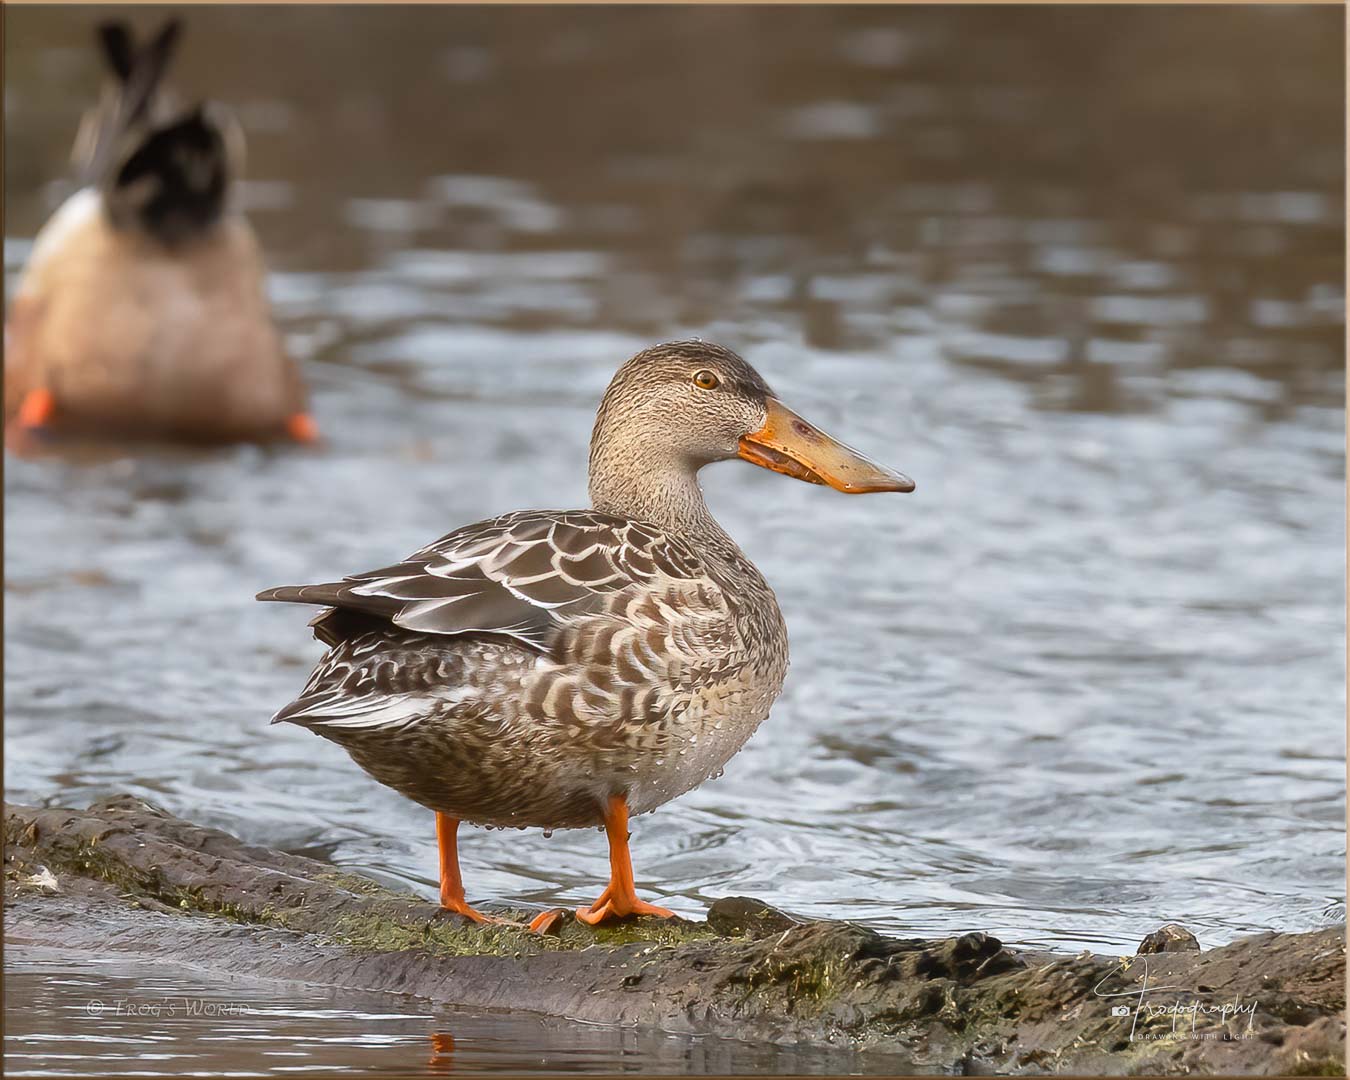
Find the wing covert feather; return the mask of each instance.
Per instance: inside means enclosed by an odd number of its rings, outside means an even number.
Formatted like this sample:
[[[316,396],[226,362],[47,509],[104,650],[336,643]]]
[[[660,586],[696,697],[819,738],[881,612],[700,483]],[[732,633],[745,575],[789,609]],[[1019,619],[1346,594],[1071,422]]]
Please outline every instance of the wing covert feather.
[[[546,654],[561,625],[602,607],[614,593],[664,577],[694,581],[707,577],[699,560],[687,546],[650,525],[594,511],[520,511],[458,529],[394,565],[349,576],[339,583],[276,588],[259,594],[259,599],[317,604],[376,617],[411,631],[442,635],[477,633],[504,634]]]

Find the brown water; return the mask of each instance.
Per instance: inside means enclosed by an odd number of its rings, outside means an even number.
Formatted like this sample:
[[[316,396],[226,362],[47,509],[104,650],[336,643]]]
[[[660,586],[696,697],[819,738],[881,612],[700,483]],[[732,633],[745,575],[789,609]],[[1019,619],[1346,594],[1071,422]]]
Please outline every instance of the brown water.
[[[635,824],[634,857],[646,896],[690,915],[730,893],[913,935],[983,929],[1011,942],[1126,951],[1163,920],[1186,923],[1207,947],[1257,929],[1306,930],[1343,915],[1344,785],[1344,12],[1272,8],[298,9],[193,11],[178,82],[234,103],[251,137],[247,204],[269,254],[279,319],[312,384],[327,446],[316,454],[237,450],[6,462],[6,782],[9,798],[70,804],[129,789],[188,817],[434,894],[435,843],[428,814],[366,780],[337,747],[265,719],[295,693],[318,654],[302,613],[253,604],[256,589],[384,565],[459,524],[514,507],[583,504],[585,448],[594,406],[616,364],[650,341],[697,334],[741,349],[798,411],[918,480],[914,496],[853,500],[736,465],[707,472],[711,505],[777,588],[793,640],[793,669],[773,717],[719,780]],[[49,209],[78,114],[95,87],[85,9],[6,10],[6,267],[11,280]],[[468,832],[461,849],[471,899],[589,901],[607,874],[601,836]],[[9,1032],[38,1031],[25,1011]]]

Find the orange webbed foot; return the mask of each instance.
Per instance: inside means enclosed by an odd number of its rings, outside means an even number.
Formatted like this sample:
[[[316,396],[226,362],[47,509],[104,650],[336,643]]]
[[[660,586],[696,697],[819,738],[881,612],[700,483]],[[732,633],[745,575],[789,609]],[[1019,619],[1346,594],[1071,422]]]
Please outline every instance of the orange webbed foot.
[[[43,428],[50,424],[56,412],[55,398],[51,391],[44,389],[35,389],[27,392],[5,430],[5,443],[8,448],[17,453],[27,452],[37,446],[37,437]]]
[[[442,898],[441,905],[442,910],[452,912],[468,918],[479,925],[511,925],[511,921],[506,919],[481,913],[462,900],[447,903],[445,898]]]
[[[320,437],[317,424],[311,415],[305,412],[299,412],[288,417],[285,424],[287,435],[296,442],[304,444],[312,444],[318,442]]]
[[[30,429],[42,427],[50,422],[55,412],[55,399],[50,390],[40,388],[31,390],[25,395],[15,416],[15,421],[21,428]]]
[[[676,918],[676,913],[667,909],[647,903],[634,897],[626,902],[617,902],[612,899],[602,898],[588,907],[577,908],[576,916],[579,920],[593,926],[638,916],[650,916],[664,918]]]

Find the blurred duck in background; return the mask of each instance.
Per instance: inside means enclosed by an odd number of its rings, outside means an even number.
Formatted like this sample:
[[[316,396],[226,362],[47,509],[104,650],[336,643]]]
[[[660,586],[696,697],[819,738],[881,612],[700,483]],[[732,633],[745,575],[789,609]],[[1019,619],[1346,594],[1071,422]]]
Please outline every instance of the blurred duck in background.
[[[72,155],[83,186],[60,207],[37,236],[5,324],[5,420],[7,445],[20,450],[39,432],[202,442],[289,440],[309,442],[318,437],[297,366],[285,353],[265,293],[265,270],[257,238],[243,216],[231,207],[230,192],[243,164],[243,133],[228,112],[214,103],[182,107],[161,84],[181,33],[178,21],[169,21],[141,48],[123,23],[104,23],[98,35],[111,75],[100,102],[84,116]]]

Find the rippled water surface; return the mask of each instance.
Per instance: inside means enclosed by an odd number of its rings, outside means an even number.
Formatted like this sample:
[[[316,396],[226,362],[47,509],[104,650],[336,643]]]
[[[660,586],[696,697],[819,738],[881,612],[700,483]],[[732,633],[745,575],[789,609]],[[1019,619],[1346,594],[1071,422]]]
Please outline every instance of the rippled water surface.
[[[311,382],[326,444],[319,452],[153,451],[6,461],[5,780],[10,799],[68,804],[132,790],[185,816],[434,894],[435,838],[428,813],[368,781],[338,747],[266,718],[296,692],[320,652],[305,628],[309,612],[253,604],[255,590],[385,565],[457,525],[515,507],[582,505],[591,414],[614,367],[645,343],[695,334],[741,350],[797,410],[918,480],[914,496],[852,499],[735,464],[705,473],[711,506],[776,587],[792,636],[793,668],[775,713],[720,780],[635,823],[634,860],[646,895],[687,915],[730,893],[911,935],[983,929],[1011,942],[1127,949],[1162,920],[1182,921],[1208,946],[1256,929],[1308,929],[1342,914],[1344,804],[1343,11],[1271,8],[357,10],[193,11],[178,81],[233,102],[252,140],[245,200],[269,254],[278,317]],[[11,282],[53,200],[78,113],[93,91],[87,10],[6,11],[6,267]],[[591,900],[607,871],[601,835],[467,832],[460,848],[471,899]]]

